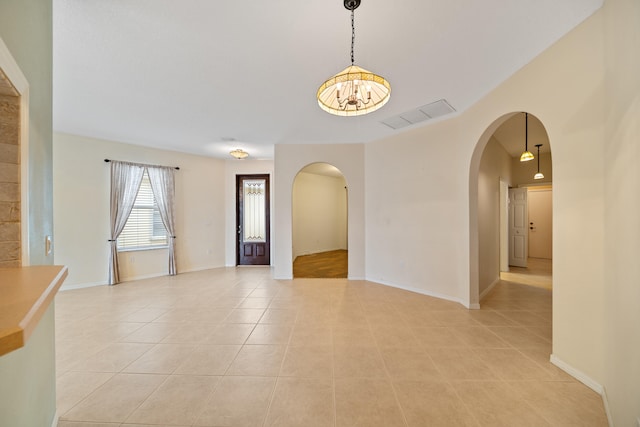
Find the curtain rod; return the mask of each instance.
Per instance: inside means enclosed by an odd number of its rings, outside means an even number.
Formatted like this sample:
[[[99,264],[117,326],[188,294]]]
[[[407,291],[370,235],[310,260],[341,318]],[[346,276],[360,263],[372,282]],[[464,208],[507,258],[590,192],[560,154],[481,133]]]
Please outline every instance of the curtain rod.
[[[149,166],[156,167],[160,165],[141,164],[137,163],[135,163],[135,164],[142,166]],[[111,159],[104,159],[104,162],[111,162]],[[180,167],[174,167],[174,169],[179,170],[180,170]],[[159,166],[162,167],[164,166]],[[130,161],[129,163],[131,163]]]

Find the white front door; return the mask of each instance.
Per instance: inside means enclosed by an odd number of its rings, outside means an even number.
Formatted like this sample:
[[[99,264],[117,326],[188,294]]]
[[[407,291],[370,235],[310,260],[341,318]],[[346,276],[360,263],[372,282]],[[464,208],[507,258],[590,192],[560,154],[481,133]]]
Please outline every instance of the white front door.
[[[520,267],[526,267],[528,254],[528,219],[527,192],[527,188],[513,188],[509,190],[509,265]]]

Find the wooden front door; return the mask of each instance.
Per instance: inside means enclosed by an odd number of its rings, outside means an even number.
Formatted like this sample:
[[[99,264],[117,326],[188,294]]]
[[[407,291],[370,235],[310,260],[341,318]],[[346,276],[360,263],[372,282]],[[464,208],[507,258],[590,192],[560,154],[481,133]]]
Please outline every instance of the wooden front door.
[[[270,265],[270,248],[269,175],[236,175],[237,213],[236,229],[238,238],[237,243],[237,265]]]

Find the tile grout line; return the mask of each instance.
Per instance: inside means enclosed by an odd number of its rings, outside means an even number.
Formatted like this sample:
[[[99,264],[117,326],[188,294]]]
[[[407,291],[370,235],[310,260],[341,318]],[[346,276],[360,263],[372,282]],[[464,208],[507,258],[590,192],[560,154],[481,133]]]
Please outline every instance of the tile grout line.
[[[376,349],[379,357],[382,362],[387,380],[390,386],[394,396],[394,399],[400,411],[405,427],[408,427],[409,425],[405,412],[405,410],[401,404],[398,396],[397,391],[392,378],[389,371],[386,361],[385,361],[380,348],[379,341],[373,333],[371,323],[367,315],[365,313],[365,317],[371,334],[374,340],[376,345]],[[362,305],[360,297],[358,299],[361,305]]]

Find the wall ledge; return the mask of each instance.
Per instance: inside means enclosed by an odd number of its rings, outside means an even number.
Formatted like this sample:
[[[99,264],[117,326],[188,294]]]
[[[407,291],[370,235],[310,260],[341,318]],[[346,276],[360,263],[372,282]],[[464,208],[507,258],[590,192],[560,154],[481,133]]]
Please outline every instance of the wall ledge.
[[[0,268],[0,356],[24,346],[54,298],[67,275],[67,268],[63,266],[48,266],[34,266],[14,268]]]

